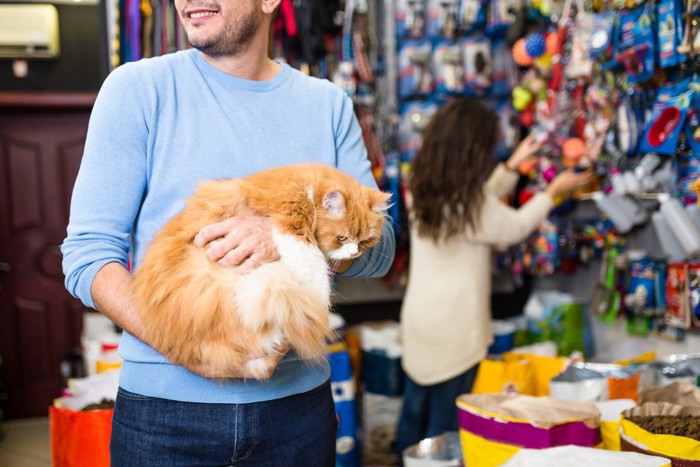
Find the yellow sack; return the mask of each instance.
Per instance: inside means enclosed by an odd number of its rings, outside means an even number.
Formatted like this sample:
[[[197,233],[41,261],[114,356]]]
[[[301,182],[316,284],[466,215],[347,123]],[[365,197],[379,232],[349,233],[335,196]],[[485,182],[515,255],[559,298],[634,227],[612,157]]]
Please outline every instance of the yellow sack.
[[[500,466],[522,448],[539,449],[558,446],[575,445],[595,447],[600,445],[600,412],[593,404],[558,400],[545,397],[536,397],[514,394],[463,394],[457,400],[460,440],[464,456],[465,465],[472,467],[493,467]]]
[[[647,402],[640,406],[623,411],[620,423],[620,430],[621,446],[623,451],[635,451],[669,458],[674,466],[693,467],[700,467],[700,441],[689,437],[666,434],[660,434],[650,433],[629,418],[644,416],[650,417],[671,416],[700,416],[700,407],[683,406],[667,402]]]
[[[604,449],[614,451],[620,451],[620,432],[619,428],[621,415],[623,411],[631,408],[637,405],[635,401],[630,399],[618,399],[595,402],[595,404],[601,413],[601,419],[600,430]]]
[[[529,362],[534,374],[534,396],[550,396],[550,381],[564,370],[568,364],[568,359],[564,357],[558,357],[519,353],[515,352],[509,352],[502,355],[504,361],[509,362],[523,360]]]
[[[501,361],[485,359],[480,362],[472,393],[514,393],[528,395],[535,395],[536,388],[535,377],[535,373],[531,363],[526,360]]]

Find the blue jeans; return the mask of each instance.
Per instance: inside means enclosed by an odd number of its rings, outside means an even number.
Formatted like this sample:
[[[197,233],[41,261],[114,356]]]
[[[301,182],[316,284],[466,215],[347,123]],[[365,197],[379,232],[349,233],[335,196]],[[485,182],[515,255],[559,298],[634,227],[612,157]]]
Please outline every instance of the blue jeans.
[[[246,404],[189,403],[142,396],[119,389],[113,418],[110,448],[112,467],[239,466],[262,466],[279,467],[288,466],[331,467],[335,465],[335,449],[337,422],[329,381],[309,392],[277,400]]]
[[[447,431],[458,431],[458,412],[455,401],[459,395],[469,393],[472,389],[478,368],[478,363],[466,372],[444,382],[428,386],[419,385],[406,375],[405,380],[403,404],[397,429],[397,447],[400,460],[404,450],[424,439],[437,436]]]

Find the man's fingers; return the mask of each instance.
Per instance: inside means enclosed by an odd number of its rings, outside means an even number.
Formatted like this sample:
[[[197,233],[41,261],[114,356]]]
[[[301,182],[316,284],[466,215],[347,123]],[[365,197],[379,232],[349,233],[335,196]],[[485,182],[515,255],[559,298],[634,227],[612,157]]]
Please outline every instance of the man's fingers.
[[[246,274],[250,272],[263,264],[261,257],[261,255],[257,254],[253,254],[246,258],[240,265],[240,271],[242,274]]]
[[[238,266],[246,260],[251,254],[250,250],[246,249],[239,245],[238,247],[229,251],[224,255],[217,260],[217,263],[222,266]]]
[[[236,247],[231,239],[224,237],[223,238],[219,238],[207,244],[205,252],[208,258],[213,261],[217,261],[221,260],[224,256]]]
[[[202,228],[194,238],[194,242],[195,246],[202,247],[215,240],[225,236],[231,229],[231,219],[225,221],[208,225]]]

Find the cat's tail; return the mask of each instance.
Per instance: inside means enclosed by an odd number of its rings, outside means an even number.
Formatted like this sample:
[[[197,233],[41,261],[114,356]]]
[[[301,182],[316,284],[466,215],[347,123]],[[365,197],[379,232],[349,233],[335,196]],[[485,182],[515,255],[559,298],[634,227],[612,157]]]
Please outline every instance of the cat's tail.
[[[328,343],[335,335],[329,321],[330,297],[307,286],[302,285],[288,269],[280,262],[274,262],[259,267],[245,275],[241,276],[236,297],[239,314],[242,324],[253,332],[272,335],[279,335],[282,341],[278,345],[286,344],[292,347],[302,359],[320,359],[326,356]]]

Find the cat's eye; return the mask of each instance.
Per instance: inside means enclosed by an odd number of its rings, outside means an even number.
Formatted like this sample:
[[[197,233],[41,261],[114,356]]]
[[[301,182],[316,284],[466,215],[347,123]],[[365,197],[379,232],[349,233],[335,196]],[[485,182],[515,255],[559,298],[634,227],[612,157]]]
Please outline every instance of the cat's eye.
[[[348,240],[346,236],[339,235],[338,237],[337,235],[337,240],[341,242]]]

